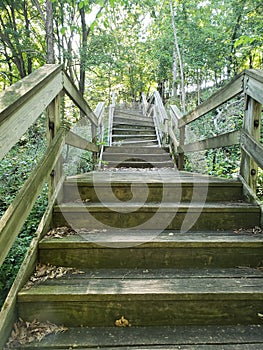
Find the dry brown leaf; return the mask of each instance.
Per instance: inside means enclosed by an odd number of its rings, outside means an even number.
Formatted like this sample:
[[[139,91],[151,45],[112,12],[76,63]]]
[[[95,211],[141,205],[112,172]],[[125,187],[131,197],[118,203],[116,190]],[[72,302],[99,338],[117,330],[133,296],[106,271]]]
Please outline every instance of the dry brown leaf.
[[[246,229],[242,228],[238,229],[234,229],[233,232],[235,234],[242,234],[246,233],[253,234],[261,234],[263,233],[263,229],[257,226],[254,226],[256,227]]]
[[[62,227],[57,227],[50,230],[46,235],[46,237],[58,238],[62,238],[68,236],[75,235],[76,233],[76,231],[71,228],[64,226]]]
[[[62,277],[69,273],[76,274],[83,274],[84,272],[74,268],[59,267],[47,264],[37,264],[34,274],[31,276],[25,287],[27,289],[33,286],[34,284],[43,282],[49,279],[57,279]]]
[[[121,318],[115,321],[115,326],[120,327],[130,327],[131,325],[127,319],[126,320],[124,316],[121,317]]]
[[[60,332],[63,332],[67,330],[67,328],[63,326],[58,326],[49,322],[39,322],[35,320],[31,322],[26,322],[20,318],[14,325],[13,330],[9,339],[7,343],[7,348],[14,348],[18,346],[28,344],[34,341],[40,341],[46,336],[50,334],[56,334]]]

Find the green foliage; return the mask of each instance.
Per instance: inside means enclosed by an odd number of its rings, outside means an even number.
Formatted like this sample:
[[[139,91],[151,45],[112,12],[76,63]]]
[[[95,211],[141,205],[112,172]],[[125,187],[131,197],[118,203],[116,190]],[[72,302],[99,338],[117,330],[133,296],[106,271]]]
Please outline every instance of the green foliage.
[[[0,163],[0,217],[12,202],[19,190],[23,185],[25,181],[29,176],[34,168],[41,158],[46,148],[45,141],[45,137],[43,137],[45,119],[41,118],[28,131],[20,140],[17,145],[13,147],[4,159]],[[0,305],[4,301],[9,289],[13,282],[29,245],[47,205],[47,188],[46,185],[36,202],[19,235],[0,269]]]

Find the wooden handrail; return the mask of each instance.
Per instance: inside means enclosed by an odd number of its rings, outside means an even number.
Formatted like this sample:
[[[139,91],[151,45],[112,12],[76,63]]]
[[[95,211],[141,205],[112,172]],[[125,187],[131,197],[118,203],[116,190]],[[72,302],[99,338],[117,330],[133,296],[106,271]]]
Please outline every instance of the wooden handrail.
[[[204,103],[201,104],[192,111],[183,116],[179,121],[179,127],[188,124],[201,117],[223,104],[234,97],[242,92],[243,90],[244,72],[236,77],[224,87],[220,90],[207,99]]]
[[[48,148],[38,165],[27,180],[22,188],[19,192],[14,200],[2,217],[0,221],[0,244],[1,248],[0,255],[0,267],[3,262],[20,231],[34,204],[43,187],[44,184],[51,173],[62,151],[66,129],[62,128],[57,134]]]
[[[90,108],[73,83],[65,73],[60,65],[45,65],[7,89],[0,94],[0,160],[4,157],[11,148],[37,119],[43,112],[47,111],[48,123],[49,127],[47,131],[48,139],[48,147],[42,159],[30,176],[22,188],[13,202],[3,215],[0,221],[0,245],[2,248],[0,254],[0,267],[8,253],[23,224],[30,212],[38,195],[41,191],[45,182],[49,179],[49,198],[56,190],[56,185],[61,182],[62,173],[60,164],[62,147],[66,143],[79,148],[97,153],[99,149],[95,141],[97,136],[96,131],[98,124],[98,118]],[[64,91],[83,113],[91,123],[93,142],[86,140],[61,126],[60,96]]]
[[[263,147],[260,143],[260,131],[262,110],[263,98],[263,71],[250,69],[252,70],[246,70],[237,76],[225,86],[210,97],[204,102],[198,106],[192,111],[184,115],[180,112],[176,106],[171,106],[170,111],[170,125],[172,129],[178,128],[180,133],[180,140],[178,149],[179,159],[179,169],[183,169],[184,163],[184,152],[195,152],[212,148],[216,148],[239,144],[241,149],[242,157],[240,167],[240,175],[249,193],[255,193],[257,182],[257,172],[258,166],[262,168],[263,164]],[[245,98],[245,110],[243,126],[243,130],[235,130],[231,132],[191,143],[185,144],[185,126],[207,114],[239,94],[244,94]]]

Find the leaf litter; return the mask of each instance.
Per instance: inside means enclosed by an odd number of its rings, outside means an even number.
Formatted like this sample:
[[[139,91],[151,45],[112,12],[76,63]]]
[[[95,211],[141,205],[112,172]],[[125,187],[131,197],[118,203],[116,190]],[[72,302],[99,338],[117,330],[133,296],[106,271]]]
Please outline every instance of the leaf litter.
[[[7,343],[7,348],[14,348],[21,345],[25,345],[36,341],[40,342],[44,337],[48,335],[55,334],[67,331],[68,328],[61,326],[56,325],[47,321],[45,322],[39,322],[35,320],[31,322],[27,322],[20,318],[19,318],[18,322],[15,323],[10,337]]]
[[[61,227],[57,227],[52,229],[47,233],[45,237],[54,238],[61,238],[74,235],[78,232],[69,227],[63,226]]]
[[[74,268],[60,267],[55,266],[48,264],[42,264],[38,263],[36,267],[35,271],[25,286],[26,290],[30,288],[34,285],[39,283],[44,282],[47,280],[53,279],[57,279],[62,277],[69,273],[74,274],[84,274],[84,272]]]
[[[256,227],[246,229],[242,228],[238,229],[235,229],[232,231],[236,234],[246,234],[244,233],[256,235],[257,234],[261,234],[263,233],[263,229],[257,226],[254,226]]]

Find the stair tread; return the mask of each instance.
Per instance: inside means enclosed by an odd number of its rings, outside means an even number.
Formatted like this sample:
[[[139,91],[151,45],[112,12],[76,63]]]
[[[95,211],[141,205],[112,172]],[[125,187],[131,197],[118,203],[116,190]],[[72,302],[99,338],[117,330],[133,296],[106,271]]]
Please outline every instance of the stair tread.
[[[130,327],[126,328],[112,327],[88,327],[70,328],[66,331],[62,333],[54,334],[44,338],[41,342],[35,342],[31,344],[22,346],[25,349],[30,348],[49,349],[58,349],[65,350],[71,348],[68,346],[72,345],[74,349],[128,350],[136,349],[153,350],[189,349],[206,350],[223,350],[227,349],[244,350],[252,349],[257,350],[261,350],[263,346],[263,325],[239,325],[237,326],[184,326],[140,327]]]
[[[158,212],[168,212],[177,210],[177,212],[185,212],[186,210],[194,212],[196,211],[209,212],[218,212],[216,211],[225,212],[233,211],[240,212],[244,212],[245,209],[248,212],[259,212],[260,210],[259,206],[252,204],[244,202],[210,202],[206,203],[202,202],[177,202],[179,203],[171,202],[154,203],[148,202],[133,202],[135,203],[120,201],[119,202],[110,202],[100,203],[94,202],[82,203],[74,202],[62,203],[58,206],[54,206],[54,211],[60,211],[59,207],[65,211],[75,211],[80,212],[89,210],[90,211],[103,211],[114,210],[119,212],[128,213],[133,212],[136,210],[144,211],[146,212],[156,210],[158,209]]]
[[[151,271],[151,275],[149,277],[146,269],[144,273],[138,273],[138,276],[129,277],[129,269],[120,279],[119,270],[116,276],[112,270],[102,278],[91,275],[85,276],[85,274],[74,274],[58,279],[51,279],[33,286],[29,289],[22,289],[19,294],[18,299],[20,302],[53,301],[68,300],[66,301],[111,300],[126,300],[127,296],[135,300],[199,300],[203,298],[207,300],[214,300],[215,296],[217,300],[247,300],[249,295],[250,300],[258,299],[263,300],[263,273],[258,274],[251,276],[241,269],[227,276],[227,271],[223,274],[215,270],[208,275],[203,274],[199,272],[190,276],[185,273],[178,274],[178,270],[174,271],[174,276],[171,269],[170,274],[164,274],[163,270],[156,269]],[[188,282],[191,277],[191,283]]]
[[[189,248],[198,247],[215,247],[217,246],[221,248],[226,247],[241,246],[250,247],[263,245],[263,234],[241,233],[236,234],[232,231],[224,232],[188,232],[187,234],[172,230],[160,232],[156,230],[147,230],[147,231],[123,229],[119,229],[117,230],[102,230],[78,231],[76,234],[59,238],[60,239],[45,237],[40,243],[40,249],[53,249],[70,247],[75,248],[95,245],[97,248],[100,244],[102,249],[105,248],[102,244],[107,244],[107,248],[111,244],[119,244],[123,243],[131,245],[136,243],[136,249],[142,249],[148,247],[154,248],[167,247],[173,248],[178,247],[179,248],[185,247]]]
[[[164,182],[166,183],[183,184],[185,183],[192,184],[200,183],[202,185],[207,186],[207,184],[214,184],[230,186],[242,186],[241,181],[233,179],[228,179],[199,174],[179,171],[175,169],[144,170],[146,171],[129,169],[127,170],[123,169],[114,172],[112,171],[95,171],[78,175],[72,176],[67,177],[66,182],[78,181],[78,183],[85,181],[94,181],[92,180],[107,182],[126,182],[126,183],[130,181],[138,183],[156,183],[160,184]]]

